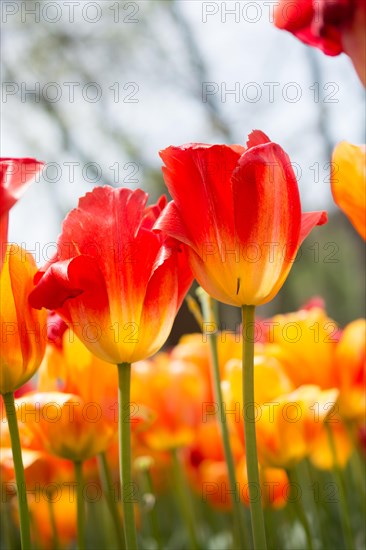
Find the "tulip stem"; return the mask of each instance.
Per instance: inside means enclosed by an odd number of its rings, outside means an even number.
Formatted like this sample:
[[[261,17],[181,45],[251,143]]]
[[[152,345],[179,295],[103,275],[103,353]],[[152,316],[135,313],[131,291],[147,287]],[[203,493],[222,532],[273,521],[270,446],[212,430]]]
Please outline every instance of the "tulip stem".
[[[98,455],[99,472],[106,501],[114,526],[119,547],[121,550],[125,550],[125,537],[123,528],[122,519],[118,505],[118,502],[112,489],[113,487],[113,482],[106,454],[107,453],[103,452]]]
[[[349,550],[354,550],[355,546],[354,544],[351,523],[346,500],[346,493],[343,476],[338,461],[336,446],[332,430],[330,425],[326,419],[324,425],[327,432],[329,444],[333,460],[333,466],[335,477],[337,481],[339,496],[340,517],[344,538]]]
[[[137,550],[137,540],[134,515],[134,502],[133,497],[134,493],[131,472],[131,443],[130,420],[129,409],[130,411],[130,393],[131,363],[122,363],[117,365],[118,369],[119,399],[119,446],[122,501],[124,520],[125,541],[127,550]]]
[[[151,532],[156,542],[158,549],[163,547],[161,540],[158,516],[156,506],[156,499],[155,495],[153,482],[149,467],[142,470],[142,475],[145,486],[146,493],[151,495],[154,499],[153,501],[148,515],[149,517]]]
[[[291,493],[292,491],[291,499],[297,516],[304,530],[306,538],[308,550],[313,550],[312,538],[310,526],[303,506],[300,498],[297,493],[298,489],[302,490],[297,476],[295,469],[288,469],[287,472],[288,478],[291,485]]]
[[[192,550],[199,550],[199,545],[196,534],[193,512],[192,507],[187,489],[187,483],[184,478],[180,461],[177,449],[172,449],[172,455],[174,482],[177,497],[177,501],[188,532],[190,546],[188,547]]]
[[[210,332],[208,336],[211,355],[211,370],[216,404],[218,408],[218,420],[220,427],[225,456],[228,472],[230,491],[232,499],[236,545],[244,550],[248,547],[242,507],[240,500],[239,488],[236,477],[235,466],[234,460],[231,448],[225,408],[221,387],[218,352],[217,347],[217,331]],[[214,309],[214,303],[212,299],[203,289],[199,289],[198,294],[202,307],[204,321],[207,323],[213,323],[216,327],[216,317]]]
[[[263,512],[260,494],[260,486],[256,438],[255,417],[254,402],[254,334],[255,306],[244,305],[242,308],[242,329],[243,351],[242,361],[243,375],[244,428],[245,438],[247,470],[248,483],[249,487],[250,505],[254,550],[266,550],[267,547]]]
[[[74,464],[75,474],[75,478],[77,490],[77,550],[85,550],[85,514],[84,493],[83,495],[84,486],[82,470],[82,461],[75,461]]]
[[[27,497],[25,478],[21,447],[14,398],[14,392],[10,392],[3,395],[10,436],[16,481],[19,509],[21,546],[22,550],[31,550],[30,526],[30,522]]]
[[[52,500],[52,495],[53,494],[49,495],[48,503],[49,513],[50,522],[52,535],[52,546],[53,550],[59,550],[60,544],[59,546],[59,541],[57,528],[55,515],[54,510],[54,505]]]

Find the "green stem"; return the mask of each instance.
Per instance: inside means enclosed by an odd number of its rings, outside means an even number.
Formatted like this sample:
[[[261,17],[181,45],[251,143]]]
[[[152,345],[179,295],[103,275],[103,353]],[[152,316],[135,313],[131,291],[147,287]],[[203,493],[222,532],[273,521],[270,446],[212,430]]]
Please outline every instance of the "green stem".
[[[10,392],[3,395],[10,436],[16,481],[19,507],[20,523],[20,528],[21,546],[23,550],[31,550],[30,526],[30,522],[27,497],[24,470],[21,447],[14,398],[14,393]]]
[[[315,489],[312,492],[313,499],[312,497],[312,502],[314,502],[315,510],[315,515],[317,519],[318,530],[321,540],[323,548],[327,548],[329,544],[327,535],[324,529],[322,518],[322,510],[320,505],[319,498],[315,493]],[[309,458],[306,458],[304,462],[305,470],[305,474],[309,482],[309,486],[314,489],[316,481],[314,478],[313,468],[310,462]]]
[[[14,541],[14,535],[15,529],[13,525],[10,506],[7,501],[1,504],[0,511],[0,525],[1,539],[5,546],[5,549],[12,550],[17,547]]]
[[[353,427],[350,421],[344,421],[344,424],[349,437],[353,446],[353,452],[350,458],[350,464],[352,472],[352,476],[356,478],[356,485],[360,492],[360,496],[361,504],[364,509],[364,516],[365,514],[366,483],[365,476],[364,459],[362,458],[360,453],[359,444],[355,435]]]
[[[221,386],[216,332],[210,332],[208,337],[209,341],[211,356],[211,368],[215,399],[218,410],[220,428],[228,472],[230,491],[232,498],[236,545],[244,550],[248,547],[242,508],[240,497],[239,486],[236,479],[235,464],[231,448],[229,433]],[[204,320],[208,323],[216,323],[216,317],[214,309],[215,303],[207,293],[200,289],[198,294],[201,302]]]
[[[294,487],[301,488],[299,482],[295,469],[288,469],[287,474],[290,482],[292,486],[291,491],[293,497],[291,502],[296,512],[296,514],[302,526],[303,526],[306,538],[308,550],[313,550],[312,537],[309,523],[301,501],[301,496],[299,497],[298,493],[294,494]]]
[[[333,433],[329,423],[325,420],[324,425],[327,431],[329,443],[332,455],[334,466],[333,470],[338,484],[339,496],[340,516],[344,538],[345,541],[349,550],[354,550],[355,546],[354,544],[351,523],[347,506],[345,486],[340,466],[339,466],[336,449]]]
[[[118,369],[119,399],[119,441],[120,469],[122,496],[122,504],[123,508],[126,546],[127,550],[137,550],[137,540],[134,515],[133,489],[131,471],[131,443],[130,416],[128,413],[130,406],[130,389],[131,367],[131,363],[122,363],[117,365]]]
[[[243,372],[243,393],[244,415],[244,425],[246,452],[247,474],[248,479],[253,538],[255,550],[267,550],[263,511],[260,496],[260,485],[258,463],[256,439],[254,399],[254,334],[255,306],[243,305],[242,310],[243,340],[243,354],[242,358]]]
[[[156,507],[156,502],[155,500],[149,512],[150,525],[152,534],[157,544],[158,549],[163,547],[160,533],[158,517]],[[149,468],[142,469],[142,474],[144,479],[144,483],[146,488],[146,492],[151,495],[155,498],[153,483],[151,474]]]
[[[115,529],[116,536],[119,547],[121,550],[125,550],[125,538],[122,521],[118,504],[112,489],[113,483],[111,474],[106,454],[107,453],[103,452],[98,455],[98,460],[99,472],[105,498]]]
[[[178,455],[177,450],[173,448],[172,453],[173,467],[174,483],[179,507],[188,532],[190,546],[188,547],[192,550],[198,550],[199,546],[196,534],[192,506],[187,489],[186,481],[183,475],[180,462]]]
[[[54,505],[51,498],[52,495],[49,495],[48,501],[49,515],[51,528],[52,536],[52,546],[53,550],[59,550],[59,541],[56,522],[54,510]]]
[[[83,477],[82,470],[82,462],[78,461],[74,462],[75,475],[75,479],[77,486],[77,550],[85,550],[86,547],[85,542],[85,508],[83,491],[84,487]]]

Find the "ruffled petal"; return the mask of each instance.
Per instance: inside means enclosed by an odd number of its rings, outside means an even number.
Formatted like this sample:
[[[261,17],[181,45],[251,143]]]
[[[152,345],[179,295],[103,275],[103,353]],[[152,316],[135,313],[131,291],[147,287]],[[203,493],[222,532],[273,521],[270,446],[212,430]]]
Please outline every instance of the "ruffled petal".
[[[29,185],[33,182],[38,173],[42,170],[44,163],[32,158],[0,158],[0,218],[16,203],[26,190]]]
[[[300,232],[299,245],[304,241],[314,227],[318,225],[322,225],[327,223],[328,217],[326,211],[315,211],[317,212],[303,213],[301,219],[301,227]]]

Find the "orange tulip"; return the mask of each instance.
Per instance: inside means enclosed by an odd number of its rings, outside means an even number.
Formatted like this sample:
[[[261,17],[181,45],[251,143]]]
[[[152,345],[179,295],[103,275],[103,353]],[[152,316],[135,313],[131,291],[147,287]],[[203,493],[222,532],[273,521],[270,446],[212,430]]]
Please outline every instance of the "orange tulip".
[[[9,245],[7,251],[3,267],[0,276],[0,309],[1,331],[0,374],[0,393],[4,394],[12,392],[27,382],[34,374],[40,365],[44,354],[46,342],[46,311],[39,312],[32,309],[28,303],[28,296],[33,287],[33,278],[37,270],[33,256],[20,247],[13,245]]]
[[[260,409],[256,423],[258,450],[261,463],[267,466],[289,468],[293,466],[311,453],[317,437],[322,430],[322,425],[328,414],[332,422],[340,422],[332,410],[338,398],[338,391],[335,389],[323,391],[316,385],[304,385],[292,392],[278,397]]]
[[[208,386],[208,401],[214,401],[213,383],[211,379],[211,355],[208,340],[208,335],[211,330],[215,330],[215,326],[207,329],[207,334],[189,334],[182,336],[177,346],[174,347],[171,352],[171,358],[189,362],[198,366],[201,374],[206,381]],[[217,345],[219,365],[220,372],[223,374],[227,362],[231,359],[235,358],[240,359],[242,354],[242,346],[241,339],[231,333],[223,331],[218,333],[217,338]]]
[[[347,419],[364,419],[366,411],[366,398],[365,394],[366,374],[365,356],[366,336],[366,319],[358,319],[347,325],[343,332],[335,351],[335,374],[336,384],[340,391],[338,403],[341,416]]]
[[[260,408],[263,404],[267,404],[283,394],[292,391],[293,387],[292,383],[286,374],[280,362],[266,353],[266,346],[257,345],[255,348],[254,369],[255,392],[254,396],[255,406]],[[242,388],[242,366],[240,360],[234,359],[226,364],[223,383],[222,383],[228,421],[235,424],[236,429],[243,442],[243,421],[244,423]]]
[[[276,509],[282,508],[286,506],[289,492],[289,482],[287,474],[285,470],[281,468],[273,468],[260,466],[260,492],[264,506]],[[244,504],[249,505],[250,499],[247,474],[246,461],[244,456],[236,468],[237,478],[240,488],[240,497]]]
[[[274,345],[270,348],[270,353],[278,358],[295,386],[306,384],[315,384],[325,389],[337,386],[334,377],[334,362],[335,352],[340,332],[336,323],[328,317],[325,309],[316,304],[313,306],[305,307],[296,312],[275,316],[266,322],[269,328],[267,340]]]
[[[177,147],[171,146],[160,153],[165,165],[163,171],[166,184],[173,199],[156,222],[155,227],[187,245],[190,265],[195,278],[206,292],[221,302],[236,306],[264,304],[274,298],[287,278],[301,243],[315,226],[325,223],[327,218],[325,212],[302,213],[297,181],[288,156],[278,144],[272,142],[263,132],[256,130],[249,135],[247,147],[236,145],[211,145],[195,143]]]
[[[339,422],[328,423],[328,429],[324,426],[315,438],[312,444],[312,450],[309,457],[312,463],[318,468],[324,470],[330,470],[337,466],[341,468],[345,467],[354,449],[346,429],[343,423],[340,420]],[[334,447],[336,455],[336,460],[337,464],[335,464],[333,451],[328,430],[329,428],[332,432],[332,438],[334,443]]]
[[[171,360],[169,355],[160,353],[151,361],[138,362],[132,365],[131,396],[130,410],[126,412],[126,418],[132,422],[139,411],[141,405],[152,412],[152,423],[145,431],[141,432],[141,437],[147,446],[154,450],[167,450],[189,445],[193,440],[196,428],[202,416],[202,403],[207,400],[207,385],[195,364],[177,360]]]
[[[117,369],[93,355],[75,335],[71,329],[67,329],[65,324],[62,336],[58,336],[60,341],[59,345],[50,342],[47,346],[44,359],[39,370],[38,391],[47,392],[56,390],[80,396],[90,408],[94,407],[100,411],[105,419],[110,419],[117,426],[118,380]],[[52,323],[56,322],[54,317]]]
[[[29,500],[29,505],[33,526],[33,537],[34,544],[41,544],[42,549],[47,550],[54,550],[54,534],[52,530],[51,513],[53,514],[58,541],[62,548],[68,548],[76,538],[77,531],[76,516],[76,503],[75,488],[71,482],[70,484],[54,495],[43,495],[39,501],[33,494]]]
[[[56,456],[77,462],[81,462],[107,450],[116,435],[117,422],[103,415],[103,411],[98,403],[85,402],[79,395],[59,392],[44,392],[25,395],[15,402],[18,408],[18,417],[22,418],[22,414],[26,414],[29,418],[28,426],[41,440],[46,451]]]
[[[230,510],[232,507],[232,496],[230,492],[229,478],[219,424],[217,420],[209,419],[200,424],[197,428],[194,441],[190,447],[185,450],[184,457],[184,465],[187,472],[187,476],[194,490],[201,497],[204,502],[209,502],[213,507],[224,510]],[[244,453],[244,448],[235,432],[231,428],[230,433],[230,440],[234,459],[237,464]]]
[[[364,145],[359,146],[343,141],[337,145],[333,152],[332,163],[331,184],[333,197],[336,203],[349,219],[355,228],[365,241],[366,237],[366,150]]]

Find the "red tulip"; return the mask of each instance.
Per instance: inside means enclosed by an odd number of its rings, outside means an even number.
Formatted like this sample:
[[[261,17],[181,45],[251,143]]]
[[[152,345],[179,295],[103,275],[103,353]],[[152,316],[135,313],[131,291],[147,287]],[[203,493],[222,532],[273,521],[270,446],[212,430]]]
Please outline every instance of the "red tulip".
[[[326,223],[326,212],[315,212],[302,214],[297,183],[289,158],[280,146],[272,142],[263,132],[255,131],[250,134],[247,148],[239,146],[192,144],[176,147],[170,147],[161,152],[161,156],[166,165],[163,169],[166,183],[173,199],[158,220],[155,229],[161,230],[187,245],[191,268],[200,285],[212,296],[222,302],[237,306],[263,304],[271,300],[283,285],[302,242],[314,226]]]
[[[1,248],[0,255],[0,270],[4,260],[6,248],[8,229],[8,212],[19,199],[43,167],[44,163],[31,158],[16,159],[12,158],[0,158],[0,244]]]
[[[327,55],[336,56],[343,52],[347,53],[351,58],[355,68],[362,82],[366,85],[366,40],[365,36],[366,12],[366,0],[297,0],[289,2],[285,0],[280,0],[275,11],[275,25],[279,28],[289,31],[306,44],[319,48]]]
[[[66,217],[58,243],[57,255],[35,278],[37,285],[29,297],[32,306],[39,309],[43,307],[56,310],[70,326],[90,351],[105,361],[113,363],[128,363],[144,359],[158,351],[168,337],[173,321],[192,280],[184,252],[178,243],[164,235],[155,233],[151,229],[167,203],[163,196],[157,204],[146,208],[147,194],[140,190],[116,189],[106,186],[97,188],[79,200],[79,206]]]

